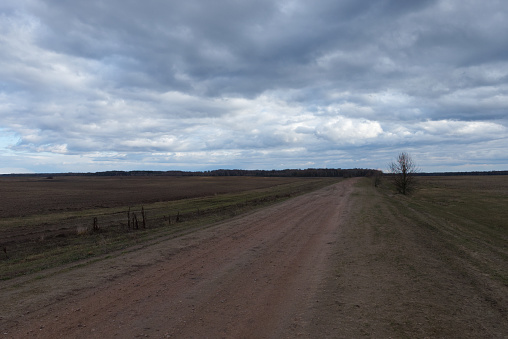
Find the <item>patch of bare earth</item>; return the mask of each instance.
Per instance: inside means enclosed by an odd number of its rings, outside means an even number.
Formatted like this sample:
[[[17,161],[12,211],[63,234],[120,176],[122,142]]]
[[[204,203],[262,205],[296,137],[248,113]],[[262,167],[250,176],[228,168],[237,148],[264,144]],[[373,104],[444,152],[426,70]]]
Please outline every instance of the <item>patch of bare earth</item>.
[[[508,287],[479,276],[457,258],[426,228],[416,224],[393,205],[388,203],[371,187],[357,185],[359,179],[351,179],[176,239],[165,240],[148,247],[66,271],[55,272],[39,279],[19,278],[0,283],[1,328],[4,338],[129,338],[140,337],[163,338],[272,338],[441,337],[479,338],[506,337],[508,330],[506,294]]]

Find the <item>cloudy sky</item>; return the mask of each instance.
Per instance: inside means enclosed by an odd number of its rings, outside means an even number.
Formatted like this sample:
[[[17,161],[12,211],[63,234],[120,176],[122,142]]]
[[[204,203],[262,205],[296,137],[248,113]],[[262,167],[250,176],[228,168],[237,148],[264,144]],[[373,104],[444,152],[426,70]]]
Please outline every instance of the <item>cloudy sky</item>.
[[[225,0],[145,1],[123,0],[1,0],[0,5],[0,173],[23,172],[89,172],[112,170],[208,170],[222,168],[259,169],[310,168],[376,168],[384,170],[400,151],[409,151],[423,171],[508,170],[508,2],[501,0],[478,1],[466,0],[418,1],[396,0],[314,0]]]

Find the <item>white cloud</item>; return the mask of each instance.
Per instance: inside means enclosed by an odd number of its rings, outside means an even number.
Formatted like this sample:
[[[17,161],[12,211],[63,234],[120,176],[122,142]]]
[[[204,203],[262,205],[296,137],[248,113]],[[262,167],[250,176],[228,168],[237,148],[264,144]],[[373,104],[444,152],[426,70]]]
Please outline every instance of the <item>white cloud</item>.
[[[316,134],[319,138],[323,138],[341,144],[362,144],[371,139],[376,137],[383,133],[383,130],[381,126],[378,122],[365,120],[354,119],[350,119],[342,117],[337,117],[320,124],[316,129]]]
[[[499,124],[491,122],[471,121],[473,122],[462,121],[440,120],[438,121],[428,121],[417,124],[425,131],[432,135],[438,135],[442,137],[450,136],[483,138],[488,139],[496,135],[502,136],[507,132],[507,128]]]

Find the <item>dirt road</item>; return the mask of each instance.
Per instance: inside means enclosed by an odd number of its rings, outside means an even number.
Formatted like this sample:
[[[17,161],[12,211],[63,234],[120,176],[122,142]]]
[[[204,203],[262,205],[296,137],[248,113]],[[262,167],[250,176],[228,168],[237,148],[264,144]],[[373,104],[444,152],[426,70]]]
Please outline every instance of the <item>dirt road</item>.
[[[337,240],[342,219],[347,211],[348,196],[353,189],[354,180],[349,180],[268,208],[188,236],[163,242],[145,249],[68,272],[28,283],[26,289],[17,292],[19,297],[33,294],[33,303],[22,305],[10,303],[11,315],[18,313],[18,317],[4,315],[6,337],[75,338],[143,337],[206,338],[268,338],[294,337],[302,334],[309,319],[313,304],[319,302],[315,296],[320,282],[330,265],[329,260],[333,245]],[[32,311],[20,316],[21,306]],[[41,292],[46,292],[45,298],[37,299]]]
[[[167,239],[147,247],[75,269],[46,272],[46,276],[30,280],[26,277],[0,283],[0,329],[4,338],[134,338],[138,337],[161,338],[406,338],[508,338],[508,286],[483,274],[465,260],[464,254],[451,249],[435,227],[447,222],[400,205],[405,201],[382,195],[363,179],[349,179],[325,188],[176,239]]]

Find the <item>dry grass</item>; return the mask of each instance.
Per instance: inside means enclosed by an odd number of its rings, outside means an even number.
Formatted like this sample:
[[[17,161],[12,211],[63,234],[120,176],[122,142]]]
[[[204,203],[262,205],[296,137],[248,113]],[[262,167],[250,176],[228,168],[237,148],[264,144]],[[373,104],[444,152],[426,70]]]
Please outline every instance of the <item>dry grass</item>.
[[[402,209],[408,218],[419,220],[419,224],[432,230],[446,245],[449,249],[453,249],[463,260],[490,277],[499,281],[508,287],[508,176],[446,176],[442,177],[418,177],[420,189],[411,198],[396,197],[400,205],[406,207]]]
[[[319,303],[323,310],[311,323],[318,328],[326,328],[330,324],[336,324],[336,332],[325,332],[318,337],[443,338],[504,338],[508,332],[508,202],[508,176],[481,176],[477,177],[418,177],[419,188],[411,197],[394,193],[394,189],[386,179],[377,189],[368,179],[362,179],[351,196],[349,214],[344,222],[334,256],[335,270],[325,281],[321,298],[328,303]]]

